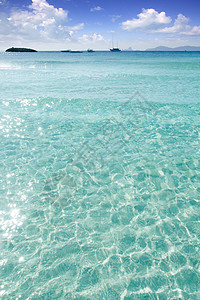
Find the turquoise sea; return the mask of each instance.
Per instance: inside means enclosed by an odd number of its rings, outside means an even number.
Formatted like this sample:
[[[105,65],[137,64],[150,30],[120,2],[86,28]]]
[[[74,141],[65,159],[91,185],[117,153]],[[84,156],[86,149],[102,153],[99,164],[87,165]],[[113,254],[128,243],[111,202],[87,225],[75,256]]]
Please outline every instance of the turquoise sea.
[[[77,53],[39,52],[35,53],[0,53],[0,231],[0,299],[32,300],[71,299],[83,300],[178,299],[200,300],[200,52],[129,52],[113,53],[109,52]]]

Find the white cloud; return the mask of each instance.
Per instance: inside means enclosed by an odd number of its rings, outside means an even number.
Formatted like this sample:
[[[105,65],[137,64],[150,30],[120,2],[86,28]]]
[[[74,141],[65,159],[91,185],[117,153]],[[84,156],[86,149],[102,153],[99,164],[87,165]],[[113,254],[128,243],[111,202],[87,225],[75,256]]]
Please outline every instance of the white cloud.
[[[170,27],[166,27],[162,29],[158,30],[157,31],[157,32],[168,33],[175,33],[184,31],[188,31],[190,28],[189,24],[188,26],[189,19],[184,16],[185,15],[179,14],[177,18],[174,23],[174,25]]]
[[[32,0],[32,4],[26,9],[20,10],[12,10],[9,17],[5,18],[2,14],[0,22],[2,28],[6,28],[3,33],[1,29],[1,37],[7,39],[13,36],[14,41],[18,39],[22,40],[26,40],[31,41],[35,40],[40,41],[48,41],[69,40],[76,31],[81,30],[85,25],[82,23],[71,27],[67,26],[68,18],[68,11],[61,8],[57,8],[50,4],[45,0]]]
[[[10,25],[9,27],[9,22],[5,13],[0,13],[0,34],[4,35],[5,32],[7,36],[7,33],[8,35],[11,30]]]
[[[196,26],[192,27],[188,24],[190,19],[181,14],[179,14],[176,19],[173,26],[169,27],[166,27],[162,29],[156,31],[156,32],[165,33],[176,33],[176,34],[192,36],[196,35],[200,35],[200,26]]]
[[[113,15],[112,18],[112,22],[114,22],[118,19],[121,18],[121,15]]]
[[[189,25],[189,18],[188,18],[181,14],[179,14],[174,22],[173,26],[169,27],[165,27],[170,23],[171,23],[171,17],[167,16],[165,12],[158,13],[155,9],[144,9],[143,8],[142,13],[138,14],[138,18],[136,19],[128,20],[122,23],[122,29],[129,31],[143,30],[144,31],[152,33],[174,34],[179,35],[196,36],[200,35],[200,26],[195,26],[193,27]]]
[[[153,29],[160,28],[164,26],[165,26],[171,22],[171,18],[167,16],[165,12],[161,12],[161,13],[158,12],[154,9],[142,9],[142,12],[136,16],[138,16],[138,18],[133,18],[132,20],[128,20],[124,22],[122,22],[122,29],[129,31],[132,31],[140,29]]]
[[[68,11],[66,11],[61,8],[56,8],[52,5],[48,4],[47,0],[32,0],[32,4],[29,6],[29,10],[18,10],[12,11],[10,16],[8,19],[9,23],[20,33],[25,36],[29,35],[38,36],[48,38],[55,38],[67,33],[65,29],[65,24],[68,20]]]
[[[191,30],[186,32],[182,32],[183,35],[194,36],[198,36],[199,35],[200,37],[200,26],[193,26],[195,27],[191,28]]]
[[[76,24],[78,25],[68,27],[69,32],[70,36],[72,36],[78,31],[83,29],[85,25],[84,23],[79,23],[81,24]]]
[[[81,41],[86,42],[92,42],[103,41],[104,39],[102,35],[101,34],[93,33],[91,34],[85,34],[81,37],[80,38]]]
[[[0,5],[5,5],[6,4],[6,0],[0,0]]]
[[[91,12],[97,11],[99,11],[103,10],[103,8],[99,6],[97,6],[90,9]]]
[[[68,27],[70,30],[77,31],[82,30],[84,27],[84,23],[79,23],[81,24],[78,24],[74,26]]]

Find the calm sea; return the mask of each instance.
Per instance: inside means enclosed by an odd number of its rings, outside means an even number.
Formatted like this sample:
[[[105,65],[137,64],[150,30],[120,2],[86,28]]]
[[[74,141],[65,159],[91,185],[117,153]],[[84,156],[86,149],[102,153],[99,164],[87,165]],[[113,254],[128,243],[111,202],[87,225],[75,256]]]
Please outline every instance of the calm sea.
[[[0,53],[0,226],[1,230],[0,269],[0,299],[41,300],[61,299],[94,300],[167,299],[200,299],[200,52],[130,52],[112,53],[108,52],[78,53],[40,52],[36,53]]]

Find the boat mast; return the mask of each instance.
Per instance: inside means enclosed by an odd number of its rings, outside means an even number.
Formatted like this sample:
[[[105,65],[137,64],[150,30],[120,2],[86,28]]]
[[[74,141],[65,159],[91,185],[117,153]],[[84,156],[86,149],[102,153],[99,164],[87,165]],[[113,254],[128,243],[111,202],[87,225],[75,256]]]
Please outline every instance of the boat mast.
[[[112,48],[114,48],[114,44],[113,33],[112,34]]]

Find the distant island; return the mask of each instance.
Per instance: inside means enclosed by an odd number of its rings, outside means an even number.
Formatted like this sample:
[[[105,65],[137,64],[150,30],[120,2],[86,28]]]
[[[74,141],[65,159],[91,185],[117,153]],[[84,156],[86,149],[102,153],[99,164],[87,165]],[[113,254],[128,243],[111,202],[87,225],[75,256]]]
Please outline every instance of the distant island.
[[[133,51],[132,47],[127,47],[129,48],[122,50],[125,51]]]
[[[200,47],[194,46],[184,46],[172,48],[163,46],[158,46],[160,47],[146,49],[145,51],[200,51]]]
[[[11,47],[13,48],[9,48],[4,52],[38,52],[36,50],[27,48],[19,48]]]

